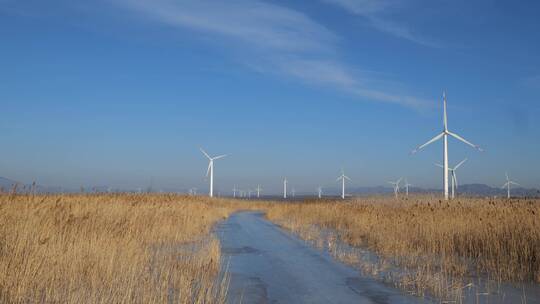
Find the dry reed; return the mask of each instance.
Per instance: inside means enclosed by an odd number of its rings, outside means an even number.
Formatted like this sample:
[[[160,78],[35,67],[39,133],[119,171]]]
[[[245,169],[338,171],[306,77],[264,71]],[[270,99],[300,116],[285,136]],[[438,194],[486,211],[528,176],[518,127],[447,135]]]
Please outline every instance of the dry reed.
[[[210,234],[213,224],[226,217],[233,209],[220,201],[172,195],[0,195],[0,303],[224,303],[227,282],[219,280],[220,262],[220,243]]]
[[[447,297],[450,292],[458,297],[465,278],[482,277],[501,282],[540,282],[540,201],[532,199],[486,199],[460,198],[448,203],[430,196],[416,196],[397,200],[388,197],[369,197],[346,201],[305,202],[301,204],[276,204],[267,207],[267,217],[287,228],[300,233],[301,237],[314,239],[313,227],[335,231],[341,241],[351,246],[370,249],[381,257],[381,263],[389,263],[406,270],[395,283],[405,289],[421,295],[427,291],[439,297]]]

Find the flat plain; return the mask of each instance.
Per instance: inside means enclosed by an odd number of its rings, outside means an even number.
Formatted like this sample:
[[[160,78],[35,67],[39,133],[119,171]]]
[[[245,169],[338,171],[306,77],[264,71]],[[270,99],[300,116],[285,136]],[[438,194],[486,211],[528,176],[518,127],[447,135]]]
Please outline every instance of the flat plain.
[[[522,286],[523,291],[515,295],[523,302],[535,302],[540,280],[540,202],[536,199],[503,199],[459,198],[448,203],[434,196],[414,196],[398,199],[388,196],[360,197],[343,201],[307,199],[302,201],[285,202],[221,199],[171,194],[67,194],[44,195],[1,194],[0,199],[0,303],[225,303],[234,279],[228,275],[224,249],[215,229],[234,213],[246,210],[259,210],[269,220],[282,227],[284,233],[294,234],[316,250],[328,252],[334,260],[354,268],[361,275],[400,290],[404,294],[435,302],[466,302],[479,294],[507,292],[507,298],[513,295],[505,286]]]

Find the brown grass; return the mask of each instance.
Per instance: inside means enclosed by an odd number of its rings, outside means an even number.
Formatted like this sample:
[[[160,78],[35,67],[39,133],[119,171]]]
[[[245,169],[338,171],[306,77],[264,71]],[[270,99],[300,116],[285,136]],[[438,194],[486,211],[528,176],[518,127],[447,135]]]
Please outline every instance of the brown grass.
[[[219,242],[209,234],[214,223],[226,217],[234,208],[222,200],[195,199],[182,196],[163,195],[11,195],[0,195],[0,303],[7,303],[223,303],[226,290],[226,282],[218,278],[220,266],[220,251]]]
[[[408,199],[395,200],[388,197],[361,198],[351,201],[318,202],[314,201],[301,204],[278,204],[269,206],[267,216],[287,228],[300,233],[304,238],[315,238],[313,228],[334,230],[341,241],[354,247],[369,248],[381,257],[379,267],[371,270],[377,272],[389,264],[408,270],[399,276],[398,286],[421,295],[426,291],[440,297],[445,297],[451,292],[458,295],[467,278],[479,276],[502,282],[514,281],[540,282],[540,201],[525,199],[508,200],[472,199],[461,198],[449,203],[427,196],[418,196]]]
[[[461,198],[450,203],[429,196],[419,196],[398,200],[387,197],[372,197],[346,201],[314,201],[299,203],[274,203],[166,195],[0,195],[0,303],[224,303],[228,283],[220,278],[220,245],[210,232],[214,224],[240,208],[266,210],[268,218],[312,241],[316,246],[328,248],[337,259],[359,266],[363,272],[376,276],[386,272],[386,278],[403,289],[421,296],[427,293],[442,299],[459,300],[463,289],[474,277],[484,277],[501,282],[540,282],[540,201],[523,199],[509,200],[469,199]],[[343,243],[353,249],[369,249],[380,257],[376,264],[365,260],[354,251],[339,246]],[[391,272],[396,268],[402,271]]]

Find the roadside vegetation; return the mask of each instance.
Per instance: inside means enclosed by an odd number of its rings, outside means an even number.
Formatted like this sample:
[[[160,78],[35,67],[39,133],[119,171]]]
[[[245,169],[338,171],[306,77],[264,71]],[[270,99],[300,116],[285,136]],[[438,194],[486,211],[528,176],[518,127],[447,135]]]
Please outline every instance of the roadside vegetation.
[[[465,287],[480,283],[474,278],[482,278],[492,282],[527,282],[540,283],[540,201],[532,199],[487,199],[461,198],[448,202],[429,196],[414,196],[397,200],[386,196],[340,201],[307,201],[303,203],[269,205],[266,215],[269,219],[296,233],[302,237],[330,250],[338,259],[356,265],[367,274],[386,280],[411,293],[422,296],[427,293],[440,299],[458,301],[462,298]],[[378,258],[364,258],[352,253],[351,248],[363,248],[375,253]],[[335,251],[338,243],[344,243],[340,250]]]
[[[220,243],[211,233],[212,225],[226,217],[235,209],[224,200],[211,200],[199,197],[195,198],[185,196],[148,194],[140,195],[119,194],[59,195],[24,195],[2,194],[0,198],[0,303],[224,303],[227,286],[226,278],[220,278]]]
[[[536,199],[483,199],[461,198],[448,202],[432,196],[413,196],[397,199],[386,196],[365,197],[349,200],[308,200],[301,202],[275,202],[223,199],[163,194],[101,194],[41,195],[0,193],[0,303],[224,303],[228,287],[227,276],[220,272],[223,268],[219,241],[212,232],[214,225],[236,211],[249,209],[264,210],[269,219],[330,253],[337,258],[356,267],[365,274],[387,282],[415,295],[433,297],[442,301],[461,302],[466,287],[479,283],[478,278],[500,283],[511,282],[540,283],[540,201]]]

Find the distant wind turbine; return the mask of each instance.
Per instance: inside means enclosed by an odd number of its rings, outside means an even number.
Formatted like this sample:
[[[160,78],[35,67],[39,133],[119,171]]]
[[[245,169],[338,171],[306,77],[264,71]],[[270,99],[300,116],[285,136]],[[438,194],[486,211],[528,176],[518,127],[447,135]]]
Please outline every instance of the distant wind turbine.
[[[443,131],[439,134],[427,142],[419,146],[412,151],[413,154],[430,144],[442,138],[443,140],[443,184],[444,194],[445,200],[448,200],[449,193],[448,176],[448,136],[451,136],[480,151],[484,151],[480,147],[466,140],[460,136],[456,134],[449,131],[447,125],[447,107],[446,94],[447,93],[443,92]]]
[[[341,176],[338,177],[336,181],[340,181],[341,179],[342,185],[342,193],[341,195],[342,199],[345,199],[345,180],[350,180],[348,181],[352,180],[344,174],[344,170],[342,168],[342,171]]]
[[[406,195],[408,198],[409,192],[409,187],[413,185],[411,184],[409,184],[407,179],[405,179],[405,183],[404,186],[406,191]]]
[[[403,178],[399,178],[396,182],[391,182],[393,181],[388,182],[388,183],[393,185],[394,193],[396,198],[398,198],[399,189],[400,189],[399,185],[402,179]]]
[[[295,197],[296,191],[294,187],[293,187],[291,191],[293,199]]]
[[[283,183],[284,186],[283,191],[283,198],[286,199],[287,197],[287,182],[288,182],[286,177],[285,176]]]
[[[322,189],[320,185],[317,189],[318,193],[318,198],[321,199],[322,195]]]
[[[235,184],[232,190],[233,190],[233,198],[236,198],[236,191],[239,189],[236,189],[236,185]]]
[[[457,176],[456,171],[463,163],[467,161],[467,158],[466,158],[463,160],[454,167],[455,168],[448,167],[449,172],[450,170],[452,180],[451,187],[451,199],[454,199],[455,197],[455,189],[459,188],[458,187]],[[434,164],[439,167],[444,168],[442,165],[437,163],[438,164]]]
[[[521,185],[515,182],[510,180],[508,174],[509,173],[505,173],[506,177],[506,183],[501,187],[502,189],[507,188],[507,198],[509,199],[511,197],[510,193],[511,185],[521,186]]]
[[[209,163],[206,176],[210,175],[210,183],[209,196],[212,197],[213,197],[213,178],[214,164],[214,160],[216,160],[228,156],[226,155],[222,155],[211,158],[202,148],[200,148],[201,152],[208,158],[209,162]]]
[[[263,189],[259,186],[261,185],[257,185],[256,192],[257,190],[257,198],[260,198],[260,193]]]

